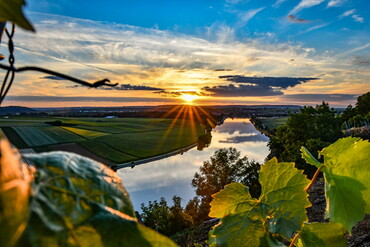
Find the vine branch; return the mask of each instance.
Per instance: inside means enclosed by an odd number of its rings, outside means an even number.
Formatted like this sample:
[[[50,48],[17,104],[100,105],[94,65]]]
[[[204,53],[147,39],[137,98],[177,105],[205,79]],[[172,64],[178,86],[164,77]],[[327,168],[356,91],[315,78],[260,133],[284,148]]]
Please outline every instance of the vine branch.
[[[306,192],[308,192],[311,187],[312,187],[318,176],[321,171],[322,168],[324,168],[324,166],[320,166],[315,173],[310,183],[304,190]]]
[[[97,81],[93,83],[90,83],[80,79],[61,73],[43,68],[34,66],[28,66],[17,68],[8,66],[1,64],[0,63],[0,68],[6,70],[8,70],[16,72],[35,71],[52,75],[83,85],[89,87],[96,88],[102,86],[111,86],[113,87],[118,85],[118,83],[110,84],[112,83],[106,83],[111,81],[109,79],[105,79]]]
[[[296,242],[300,235],[298,232],[294,237],[292,241],[289,246],[290,247],[294,247],[295,246],[295,242]]]

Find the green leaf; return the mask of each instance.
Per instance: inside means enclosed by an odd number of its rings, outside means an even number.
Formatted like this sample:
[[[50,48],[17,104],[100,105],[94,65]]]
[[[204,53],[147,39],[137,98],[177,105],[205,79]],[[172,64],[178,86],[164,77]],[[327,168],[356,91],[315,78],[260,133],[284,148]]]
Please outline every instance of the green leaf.
[[[29,21],[27,20],[23,14],[22,9],[23,5],[25,5],[25,1],[23,0],[0,0],[0,21],[3,22],[10,21],[27,30],[34,31],[35,31],[33,27]]]
[[[26,228],[29,215],[29,199],[31,192],[30,182],[32,178],[32,172],[26,165],[21,162],[19,153],[11,148],[10,144],[4,137],[0,141],[0,237],[0,246],[13,246]]]
[[[209,215],[210,217],[219,218],[225,217],[227,215],[234,214],[238,212],[250,211],[254,206],[258,203],[256,199],[252,198],[247,187],[242,184],[238,183],[232,183],[225,186],[225,189],[216,194],[212,195],[213,200],[210,204],[211,208]]]
[[[33,186],[35,192],[31,200],[30,208],[31,214],[28,226],[17,246],[106,246],[176,246],[173,242],[167,238],[138,224],[135,218],[131,203],[119,177],[109,168],[97,162],[75,154],[63,152],[54,152],[27,156],[36,166],[38,170],[35,174],[35,182]]]
[[[338,223],[306,223],[303,227],[299,238],[297,242],[297,247],[318,247],[316,246],[325,247],[346,247],[347,245],[345,235],[346,231],[343,225]]]
[[[323,170],[326,181],[326,189],[327,210],[326,214],[332,222],[342,223],[348,231],[367,214],[370,212],[370,142],[356,138],[350,137],[341,139],[321,151],[320,154],[324,156],[324,165],[325,169]]]
[[[210,240],[211,242],[221,246],[249,246],[258,246],[266,244],[270,246],[274,241],[267,241],[268,237],[267,231],[275,234],[279,234],[288,239],[297,231],[301,229],[303,222],[307,220],[305,212],[305,207],[311,206],[308,200],[308,194],[303,191],[310,181],[300,171],[295,168],[293,163],[279,163],[274,159],[269,161],[261,167],[259,178],[262,188],[262,192],[259,199],[253,199],[244,185],[235,183],[227,186],[217,194],[213,195],[214,199],[211,205],[210,217],[222,217],[220,224],[215,227],[211,233]]]
[[[304,160],[308,163],[312,165],[318,167],[316,168],[320,168],[323,164],[322,164],[318,161],[317,160],[305,147],[301,147],[301,155]]]

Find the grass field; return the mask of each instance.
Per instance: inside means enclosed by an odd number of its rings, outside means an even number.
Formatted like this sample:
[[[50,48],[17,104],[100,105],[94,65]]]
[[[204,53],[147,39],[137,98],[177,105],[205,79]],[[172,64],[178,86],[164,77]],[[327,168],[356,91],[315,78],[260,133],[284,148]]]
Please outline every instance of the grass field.
[[[268,130],[272,130],[278,127],[279,126],[284,125],[289,117],[272,117],[268,118],[261,118],[259,119],[262,123]]]
[[[78,146],[112,163],[119,164],[163,154],[186,147],[197,142],[198,137],[203,133],[203,128],[198,124],[193,124],[186,120],[173,121],[172,119],[129,118],[108,119],[102,118],[23,118],[18,117],[10,119],[0,119],[0,127],[9,140],[18,148],[32,148],[37,152],[55,150],[64,145],[68,145],[74,147]],[[59,125],[53,124],[59,120]],[[46,123],[51,122],[53,125]]]

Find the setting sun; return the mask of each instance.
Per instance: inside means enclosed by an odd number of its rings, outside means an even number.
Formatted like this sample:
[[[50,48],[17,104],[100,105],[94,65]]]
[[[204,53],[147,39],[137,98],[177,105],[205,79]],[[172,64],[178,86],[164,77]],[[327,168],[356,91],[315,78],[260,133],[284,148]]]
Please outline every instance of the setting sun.
[[[199,97],[196,95],[186,94],[182,94],[181,97],[186,103],[191,103]]]

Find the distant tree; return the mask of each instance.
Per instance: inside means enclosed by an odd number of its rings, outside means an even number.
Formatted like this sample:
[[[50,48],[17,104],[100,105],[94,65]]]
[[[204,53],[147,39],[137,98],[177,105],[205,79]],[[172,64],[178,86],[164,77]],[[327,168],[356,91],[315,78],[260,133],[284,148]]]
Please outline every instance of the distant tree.
[[[363,116],[367,115],[370,111],[370,92],[368,92],[362,95],[357,98],[356,107],[356,109],[357,113],[362,115]]]
[[[357,113],[356,108],[353,108],[352,105],[348,105],[348,107],[344,110],[340,116],[343,122],[346,121],[347,121],[354,117]]]
[[[187,215],[181,205],[181,198],[175,195],[172,200],[173,200],[173,206],[169,207],[165,198],[161,197],[160,202],[154,201],[149,201],[148,206],[141,204],[141,208],[142,212],[140,216],[143,222],[143,224],[165,235],[170,236],[177,232],[187,228],[193,225],[191,216]]]
[[[302,108],[300,112],[289,117],[285,125],[278,127],[275,136],[271,138],[268,145],[271,151],[270,156],[276,156],[280,161],[291,162],[295,162],[297,167],[304,170],[308,176],[312,176],[316,169],[316,168],[308,164],[301,158],[300,149],[303,145],[311,151],[315,156],[318,151],[334,142],[342,136],[341,127],[342,120],[336,116],[336,111],[324,102],[321,105],[317,105],[315,108],[310,106]]]
[[[185,211],[192,216],[195,223],[198,223],[208,219],[208,215],[210,207],[209,204],[212,199],[211,195],[219,191],[224,188],[224,186],[232,182],[239,182],[248,186],[253,197],[258,197],[260,193],[260,185],[258,181],[258,176],[260,164],[254,161],[249,161],[247,157],[240,158],[240,153],[234,148],[225,149],[225,148],[216,151],[214,155],[210,157],[210,161],[205,161],[200,169],[200,173],[196,173],[192,182],[192,186],[196,188],[197,197],[193,198],[188,204]]]
[[[160,202],[157,202],[157,200],[153,201],[149,201],[148,206],[145,206],[143,202],[141,206],[142,213],[140,215],[144,224],[145,225],[163,234],[168,235],[169,235],[171,231],[170,228],[169,223],[168,225],[170,214],[170,210],[164,197],[161,197]]]

